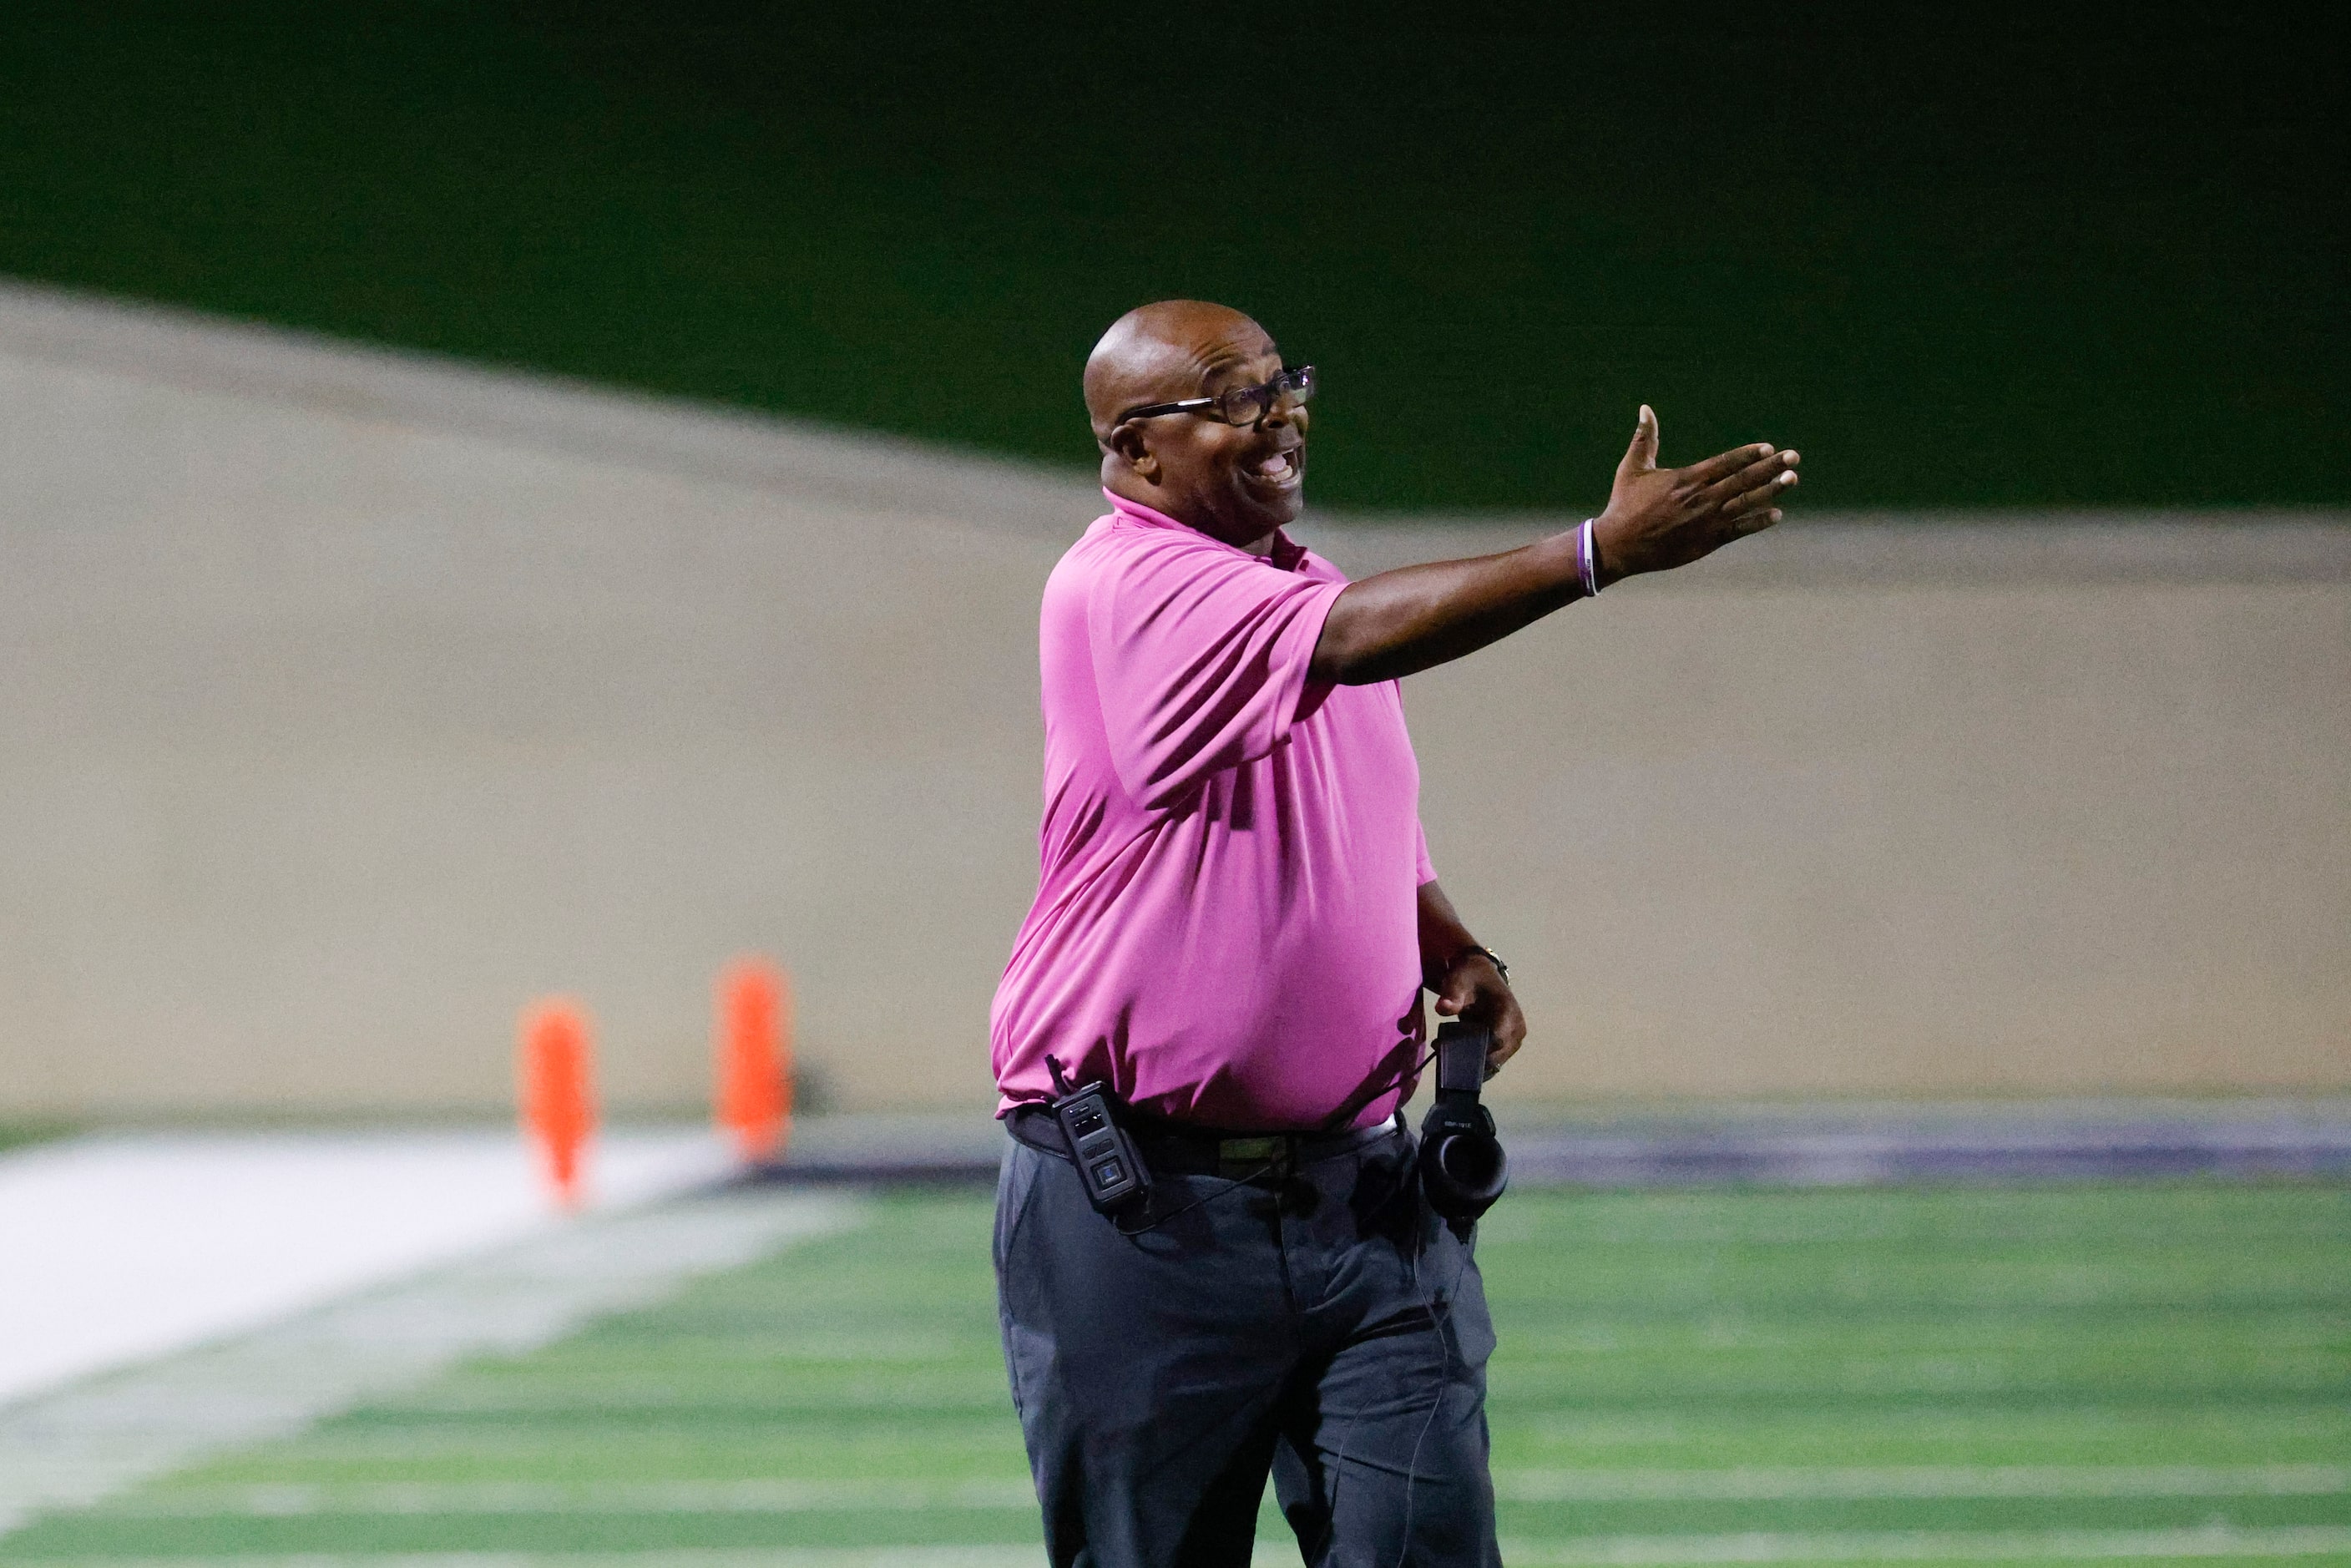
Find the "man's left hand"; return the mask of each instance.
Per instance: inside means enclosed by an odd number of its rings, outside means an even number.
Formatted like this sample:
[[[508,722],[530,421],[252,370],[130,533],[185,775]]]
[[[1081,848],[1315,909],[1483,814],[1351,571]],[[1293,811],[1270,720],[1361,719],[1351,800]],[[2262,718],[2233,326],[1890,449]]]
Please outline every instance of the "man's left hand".
[[[1494,1043],[1488,1058],[1489,1068],[1499,1068],[1514,1055],[1523,1042],[1526,1028],[1524,1017],[1506,979],[1487,954],[1473,950],[1461,955],[1447,967],[1434,1004],[1436,1012],[1446,1017],[1456,1017],[1490,1030]]]

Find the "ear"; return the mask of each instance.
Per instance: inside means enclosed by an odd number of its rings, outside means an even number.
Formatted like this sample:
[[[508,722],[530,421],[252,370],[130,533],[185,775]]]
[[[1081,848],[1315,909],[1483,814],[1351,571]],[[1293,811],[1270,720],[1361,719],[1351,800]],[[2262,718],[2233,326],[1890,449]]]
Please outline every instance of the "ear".
[[[1155,483],[1160,471],[1160,462],[1153,452],[1143,426],[1138,422],[1128,422],[1113,428],[1105,444],[1106,450],[1123,461],[1128,469],[1145,480]]]

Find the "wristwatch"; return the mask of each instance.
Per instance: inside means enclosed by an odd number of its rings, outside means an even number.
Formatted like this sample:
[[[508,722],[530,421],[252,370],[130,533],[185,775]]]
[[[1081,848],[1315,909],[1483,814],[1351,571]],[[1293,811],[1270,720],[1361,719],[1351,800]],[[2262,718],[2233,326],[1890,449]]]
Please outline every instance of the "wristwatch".
[[[1446,967],[1447,973],[1467,956],[1473,955],[1482,955],[1492,964],[1507,985],[1510,979],[1510,968],[1506,962],[1489,948],[1473,944],[1458,950]]]

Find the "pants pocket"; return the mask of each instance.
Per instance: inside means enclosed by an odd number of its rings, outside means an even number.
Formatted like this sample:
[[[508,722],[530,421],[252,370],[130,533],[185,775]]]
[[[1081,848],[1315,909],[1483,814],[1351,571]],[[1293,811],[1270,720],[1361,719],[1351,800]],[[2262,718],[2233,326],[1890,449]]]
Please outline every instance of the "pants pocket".
[[[991,1259],[1001,1281],[1019,1224],[1030,1206],[1037,1186],[1039,1164],[1045,1156],[1008,1137],[1008,1147],[1000,1164]]]

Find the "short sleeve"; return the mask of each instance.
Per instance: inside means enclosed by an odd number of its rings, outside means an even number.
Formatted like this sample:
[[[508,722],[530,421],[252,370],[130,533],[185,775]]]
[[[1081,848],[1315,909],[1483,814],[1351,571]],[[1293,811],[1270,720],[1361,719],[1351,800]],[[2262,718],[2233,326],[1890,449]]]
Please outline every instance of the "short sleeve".
[[[1425,827],[1416,822],[1416,886],[1424,886],[1437,881],[1437,877],[1429,851]]]
[[[1145,809],[1158,810],[1175,802],[1211,773],[1263,758],[1283,744],[1309,691],[1308,671],[1328,612],[1346,584],[1301,575],[1209,541],[1154,530],[1124,549],[1095,582],[1088,602],[1088,633],[1111,758],[1123,787]]]

